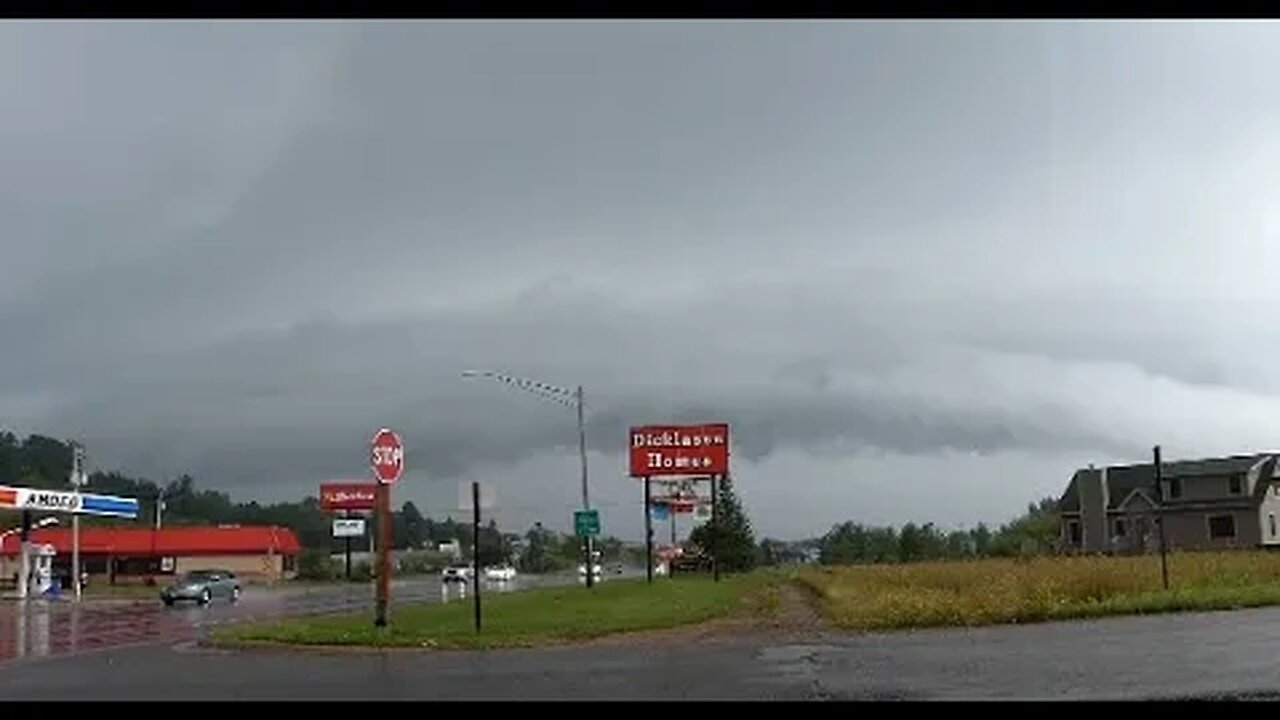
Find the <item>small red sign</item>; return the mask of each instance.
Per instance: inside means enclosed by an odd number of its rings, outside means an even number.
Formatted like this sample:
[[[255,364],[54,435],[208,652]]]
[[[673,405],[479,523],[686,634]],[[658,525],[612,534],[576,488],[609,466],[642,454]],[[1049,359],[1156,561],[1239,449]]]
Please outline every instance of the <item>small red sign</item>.
[[[375,483],[328,483],[320,485],[320,506],[324,511],[345,510],[373,510],[376,506],[376,497],[377,487]]]
[[[389,429],[383,428],[374,436],[371,446],[371,465],[378,483],[390,485],[396,483],[402,474],[404,465],[404,452],[402,443],[398,435]]]
[[[630,476],[635,477],[656,477],[690,475],[723,475],[729,473],[729,426],[726,422],[714,424],[645,426],[631,428],[629,436]]]

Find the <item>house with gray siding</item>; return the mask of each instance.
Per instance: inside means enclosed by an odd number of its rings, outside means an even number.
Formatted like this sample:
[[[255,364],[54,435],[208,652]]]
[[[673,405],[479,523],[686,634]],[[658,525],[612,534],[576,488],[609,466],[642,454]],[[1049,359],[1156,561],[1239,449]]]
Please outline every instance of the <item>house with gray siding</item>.
[[[1076,471],[1059,502],[1062,547],[1069,552],[1104,553],[1132,553],[1156,551],[1160,547],[1156,517],[1163,517],[1167,547],[1172,550],[1280,547],[1280,466],[1275,455],[1261,453],[1220,458],[1163,462],[1161,487],[1156,488],[1153,463],[1096,468],[1092,466]]]

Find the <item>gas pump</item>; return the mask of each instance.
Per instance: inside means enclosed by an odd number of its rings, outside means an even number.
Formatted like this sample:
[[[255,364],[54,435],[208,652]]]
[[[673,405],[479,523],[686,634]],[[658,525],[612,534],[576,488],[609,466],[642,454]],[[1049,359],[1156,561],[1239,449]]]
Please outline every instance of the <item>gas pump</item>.
[[[45,595],[54,589],[53,568],[53,559],[56,555],[56,551],[53,545],[47,544],[29,545],[31,553],[32,581],[34,593],[38,595]]]

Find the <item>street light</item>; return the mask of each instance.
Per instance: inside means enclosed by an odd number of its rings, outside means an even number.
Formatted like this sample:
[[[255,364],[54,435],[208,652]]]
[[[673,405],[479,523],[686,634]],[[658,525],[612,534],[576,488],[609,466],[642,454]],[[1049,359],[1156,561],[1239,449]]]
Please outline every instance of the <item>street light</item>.
[[[572,390],[537,381],[518,378],[495,371],[481,370],[466,370],[461,374],[465,378],[481,377],[494,380],[576,410],[581,477],[582,506],[584,510],[590,510],[588,486],[588,462],[586,448],[584,409],[584,392],[581,384]],[[588,535],[585,542],[585,558],[586,586],[591,589],[594,579],[592,538]]]

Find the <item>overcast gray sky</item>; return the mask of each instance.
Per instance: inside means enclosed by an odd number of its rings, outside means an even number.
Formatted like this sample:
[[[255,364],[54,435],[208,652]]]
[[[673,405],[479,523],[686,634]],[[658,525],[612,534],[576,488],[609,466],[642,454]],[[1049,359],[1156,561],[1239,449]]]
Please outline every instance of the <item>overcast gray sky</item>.
[[[463,368],[490,368],[588,390],[592,486],[607,532],[640,538],[640,487],[625,475],[626,426],[648,422],[721,419],[733,423],[736,484],[760,535],[818,535],[836,521],[996,523],[1062,486],[1086,462],[1143,461],[1157,442],[1171,458],[1280,448],[1280,52],[1280,26],[1268,23],[703,22],[3,23],[0,27],[0,427],[85,440],[93,466],[158,477],[187,472],[240,498],[297,499],[323,481],[367,474],[367,439],[384,423],[403,433],[410,468],[395,492],[437,517],[452,511],[462,479],[494,483],[502,522],[521,528],[537,520],[568,530],[579,492],[572,411],[488,382],[460,379]]]

